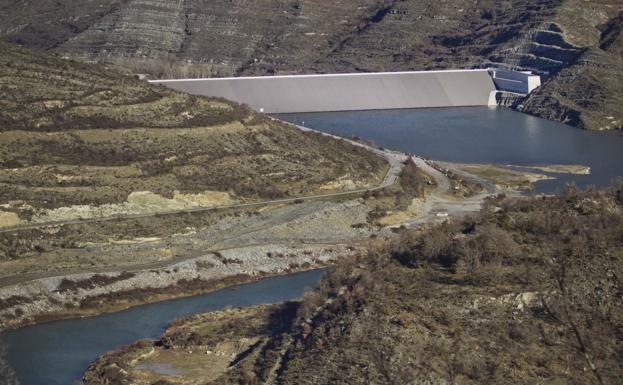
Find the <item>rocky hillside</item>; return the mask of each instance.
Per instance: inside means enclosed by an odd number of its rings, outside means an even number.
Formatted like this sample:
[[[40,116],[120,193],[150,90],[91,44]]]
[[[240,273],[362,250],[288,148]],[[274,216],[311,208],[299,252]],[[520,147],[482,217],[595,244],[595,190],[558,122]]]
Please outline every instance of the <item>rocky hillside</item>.
[[[562,197],[515,200],[492,200],[479,216],[431,230],[423,234],[403,233],[401,240],[372,248],[368,256],[336,270],[325,282],[318,293],[308,296],[299,313],[301,324],[284,360],[279,384],[377,383],[382,384],[505,384],[564,383],[613,385],[620,383],[622,338],[619,331],[623,324],[622,273],[623,194],[620,186],[606,193],[594,192],[582,193],[570,187]]]
[[[227,76],[231,75],[394,70],[474,67],[498,65],[535,70],[550,77],[547,84],[517,109],[590,129],[621,128],[623,117],[617,107],[623,86],[621,73],[623,45],[621,35],[623,4],[617,0],[517,0],[491,1],[342,0],[329,2],[318,0],[257,0],[250,2],[222,0],[188,0],[177,2],[158,0],[70,0],[29,2],[10,0],[1,0],[0,5],[0,35],[13,42],[87,60],[115,62],[137,72],[149,73],[157,77]]]
[[[386,169],[385,161],[361,148],[314,133],[306,133],[228,101],[190,96],[161,87],[157,87],[101,65],[85,64],[35,53],[4,43],[0,43],[0,158],[0,228],[30,221],[41,222],[182,209],[288,196],[295,196],[379,183]]]
[[[314,366],[331,362],[331,368],[309,383],[331,383],[345,375],[338,367],[350,367],[352,375],[380,383],[399,383],[406,378],[417,378],[421,382],[457,384],[554,383],[617,384],[621,371],[621,337],[618,331],[622,324],[621,237],[623,193],[620,185],[610,191],[581,193],[571,187],[559,198],[516,200],[492,200],[479,216],[463,222],[434,229],[421,235],[404,233],[401,240],[372,250],[363,262],[337,271],[325,285],[329,300],[310,296],[301,313],[307,320],[301,330],[301,340],[292,351],[285,366],[283,383],[305,383],[301,367],[314,372]],[[335,344],[350,354],[333,355]]]
[[[192,384],[200,378],[206,384],[553,384],[621,384],[623,335],[619,332],[623,326],[623,185],[610,190],[581,192],[571,187],[561,196],[525,199],[492,198],[479,215],[424,231],[403,231],[397,239],[369,242],[369,254],[344,261],[325,277],[317,291],[309,292],[298,306],[286,303],[281,308],[231,311],[190,317],[172,324],[160,340],[145,341],[103,356],[91,366],[85,377],[87,384],[137,383]],[[181,375],[174,377],[140,369],[147,363],[161,360],[164,356]],[[225,329],[222,325],[224,317],[232,322]]]
[[[564,31],[568,31],[569,39],[574,42],[576,47],[583,47],[580,55],[569,65],[565,66],[548,81],[521,104],[517,108],[522,111],[589,129],[623,129],[623,118],[620,107],[623,103],[623,37],[621,33],[623,28],[623,11],[620,4],[618,8],[596,7],[582,15],[575,15],[574,11],[581,8],[577,2],[570,1],[561,9],[557,18]]]

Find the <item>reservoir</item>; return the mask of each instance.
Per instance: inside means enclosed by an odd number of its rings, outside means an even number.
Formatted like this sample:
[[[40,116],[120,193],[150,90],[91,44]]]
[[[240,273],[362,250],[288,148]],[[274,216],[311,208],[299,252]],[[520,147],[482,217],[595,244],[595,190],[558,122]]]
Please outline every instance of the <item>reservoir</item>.
[[[198,313],[217,310],[227,307],[244,307],[262,304],[276,303],[301,297],[306,289],[315,287],[324,273],[322,269],[263,279],[254,283],[232,287],[205,295],[173,300],[135,307],[121,312],[87,318],[58,321],[0,333],[0,346],[4,347],[6,359],[16,373],[21,385],[71,385],[80,380],[88,366],[92,362],[101,354],[140,339],[154,338],[162,334],[167,324],[178,318]],[[0,377],[0,384],[4,383]]]
[[[616,132],[589,132],[503,108],[487,107],[461,107],[455,108],[414,109],[281,114],[279,118],[322,131],[347,137],[356,136],[364,140],[371,140],[384,147],[443,161],[467,163],[489,163],[519,166],[561,164],[590,166],[591,175],[551,174],[558,179],[538,182],[537,192],[554,192],[561,189],[569,181],[583,187],[590,185],[606,186],[623,173],[623,136]],[[201,296],[179,299],[136,307],[121,312],[86,318],[53,322],[0,333],[0,351],[16,373],[21,385],[70,385],[80,380],[88,365],[103,353],[140,339],[158,337],[163,331],[169,321],[193,314],[222,309],[228,306],[241,307],[280,302],[300,297],[307,288],[315,287],[324,273],[324,269],[264,279],[250,284],[229,288]]]
[[[590,185],[604,186],[609,184],[617,177],[623,175],[623,136],[618,132],[590,132],[500,107],[455,107],[451,108],[436,108],[335,112],[283,114],[276,115],[281,119],[321,131],[347,137],[356,136],[366,141],[371,140],[383,147],[415,154],[436,160],[465,163],[491,163],[505,165],[546,165],[550,164],[583,165],[591,167],[591,175],[556,174],[548,173],[558,179],[542,181],[536,184],[536,192],[553,192],[561,190],[567,182],[573,182],[582,187]]]

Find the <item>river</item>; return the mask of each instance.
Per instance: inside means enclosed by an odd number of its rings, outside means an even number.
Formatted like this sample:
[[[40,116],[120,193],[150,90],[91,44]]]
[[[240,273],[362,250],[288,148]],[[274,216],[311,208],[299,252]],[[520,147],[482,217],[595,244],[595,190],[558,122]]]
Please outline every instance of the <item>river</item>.
[[[536,186],[536,192],[554,192],[562,189],[565,183],[573,181],[582,188],[589,185],[604,186],[609,184],[617,177],[623,175],[623,136],[618,132],[594,132],[583,130],[500,107],[467,107],[463,108],[440,108],[364,111],[285,114],[276,115],[281,119],[321,131],[348,137],[357,136],[364,140],[371,140],[381,146],[444,161],[466,163],[486,163],[520,165],[577,164],[591,167],[590,175],[557,174],[547,173],[558,179],[539,182]]]
[[[264,279],[254,283],[232,287],[204,295],[161,302],[132,308],[121,312],[86,318],[57,321],[0,333],[0,344],[4,346],[7,361],[16,373],[21,385],[70,385],[81,379],[89,364],[106,352],[140,339],[154,338],[162,334],[166,326],[170,321],[192,314],[222,309],[229,306],[236,307],[244,307],[262,304],[276,303],[301,297],[306,289],[316,286],[325,271],[321,269]],[[4,384],[1,377],[0,384]]]
[[[516,165],[578,164],[591,167],[591,175],[555,174],[557,179],[537,183],[537,191],[549,192],[561,189],[565,182],[573,181],[580,186],[609,184],[615,177],[623,175],[621,164],[623,160],[623,137],[618,133],[589,132],[502,108],[472,107],[458,108],[283,114],[280,118],[315,129],[344,136],[357,136],[365,140],[372,140],[382,146],[450,162],[511,164]],[[87,366],[102,353],[143,338],[154,338],[161,334],[168,322],[187,315],[221,309],[228,306],[248,306],[267,303],[275,303],[301,296],[305,289],[316,285],[323,273],[322,269],[279,277],[269,278],[250,284],[233,287],[202,296],[174,300],[136,307],[122,312],[88,318],[59,321],[0,333],[0,344],[5,347],[8,362],[14,369],[22,385],[69,385],[80,379]]]

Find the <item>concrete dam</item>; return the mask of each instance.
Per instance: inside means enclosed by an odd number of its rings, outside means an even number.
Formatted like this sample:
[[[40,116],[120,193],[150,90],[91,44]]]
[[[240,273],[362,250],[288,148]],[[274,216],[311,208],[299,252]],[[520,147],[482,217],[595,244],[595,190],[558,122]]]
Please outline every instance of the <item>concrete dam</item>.
[[[496,105],[496,93],[500,91],[519,93],[525,90],[527,94],[537,83],[537,76],[521,72],[502,70],[476,69],[471,70],[416,71],[404,72],[333,74],[192,79],[153,80],[149,82],[196,95],[219,97],[248,105],[256,110],[266,113],[283,113],[415,108],[478,106]]]

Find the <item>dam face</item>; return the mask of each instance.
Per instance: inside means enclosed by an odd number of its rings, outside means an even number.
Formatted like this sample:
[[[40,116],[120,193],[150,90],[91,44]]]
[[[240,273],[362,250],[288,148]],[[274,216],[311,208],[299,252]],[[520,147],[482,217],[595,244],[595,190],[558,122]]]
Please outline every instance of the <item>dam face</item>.
[[[155,80],[150,83],[160,84],[173,89],[196,95],[225,98],[239,103],[244,103],[261,112],[268,113],[280,113],[392,109],[438,107],[484,106],[495,105],[496,86],[488,69],[460,70],[371,73],[277,76],[197,79]]]

